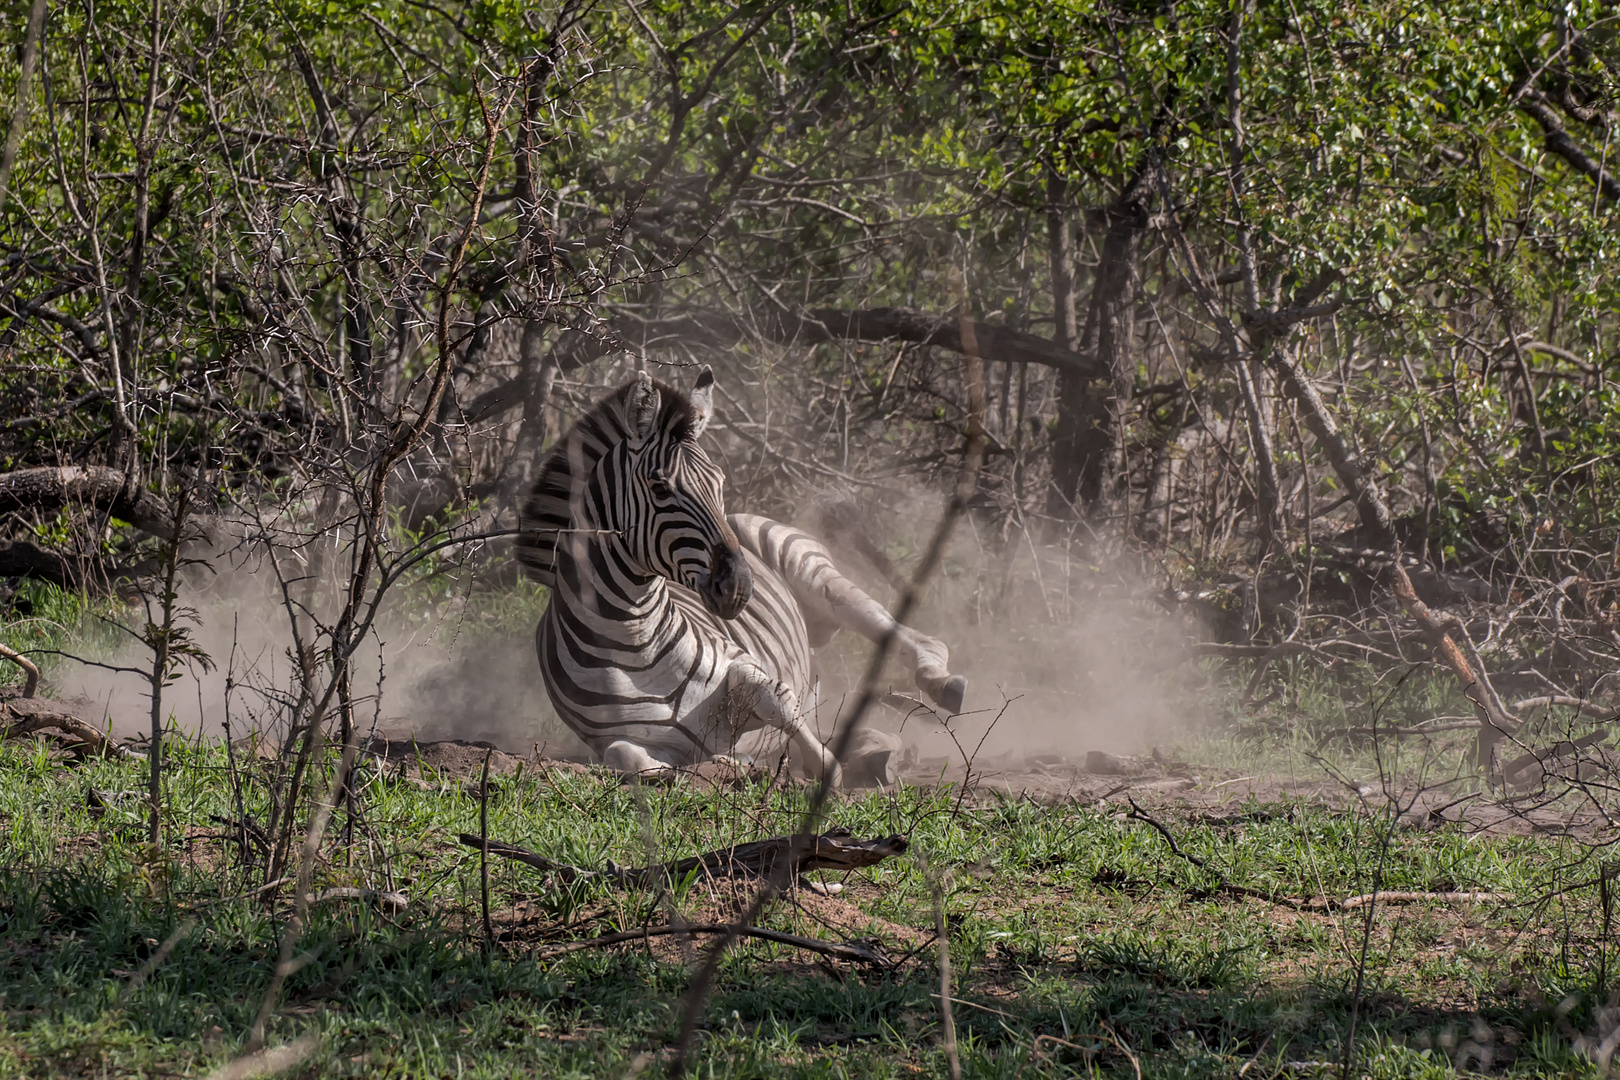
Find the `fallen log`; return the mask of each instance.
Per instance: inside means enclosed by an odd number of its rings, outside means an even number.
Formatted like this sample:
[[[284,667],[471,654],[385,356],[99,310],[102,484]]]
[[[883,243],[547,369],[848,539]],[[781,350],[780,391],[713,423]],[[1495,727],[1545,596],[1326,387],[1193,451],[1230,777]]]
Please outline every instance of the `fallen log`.
[[[777,873],[782,860],[792,858],[791,879],[813,870],[852,870],[875,865],[889,857],[906,853],[910,842],[898,835],[869,840],[853,839],[847,830],[834,829],[805,841],[798,837],[778,837],[751,842],[653,866],[625,868],[608,859],[605,870],[593,871],[554,861],[522,847],[466,833],[458,835],[460,844],[522,863],[540,871],[557,874],[566,884],[579,880],[601,880],[622,887],[646,887],[684,878],[696,871],[712,878],[740,876],[767,877]]]
[[[73,713],[63,704],[46,699],[26,697],[0,702],[0,741],[47,729],[56,729],[79,741],[86,753],[99,753],[132,760],[140,760],[144,757],[110,740],[106,735]]]

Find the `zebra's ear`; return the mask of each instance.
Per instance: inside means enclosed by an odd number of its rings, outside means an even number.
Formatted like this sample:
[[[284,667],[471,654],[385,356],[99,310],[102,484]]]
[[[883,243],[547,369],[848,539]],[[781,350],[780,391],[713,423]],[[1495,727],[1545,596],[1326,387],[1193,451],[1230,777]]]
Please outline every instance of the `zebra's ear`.
[[[705,365],[701,370],[689,395],[689,399],[694,411],[694,418],[690,431],[690,437],[695,438],[702,434],[707,427],[713,415],[713,402],[714,378],[710,367]]]
[[[634,437],[639,442],[651,436],[655,429],[661,405],[661,395],[648,373],[644,370],[639,372],[635,383],[630,389],[626,404],[626,411],[634,430]]]

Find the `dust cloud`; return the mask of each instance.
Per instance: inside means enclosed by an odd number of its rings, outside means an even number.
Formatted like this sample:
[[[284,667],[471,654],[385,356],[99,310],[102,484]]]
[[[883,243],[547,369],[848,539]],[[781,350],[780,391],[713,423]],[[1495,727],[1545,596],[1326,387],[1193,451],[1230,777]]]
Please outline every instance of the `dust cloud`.
[[[1189,706],[1182,684],[1187,627],[1154,602],[1154,587],[1113,560],[1086,557],[1081,543],[1044,542],[1012,524],[979,518],[959,524],[943,566],[910,623],[947,643],[952,673],[966,675],[969,685],[963,714],[945,723],[925,702],[907,674],[891,663],[885,673],[886,703],[868,722],[901,734],[913,756],[1015,765],[1038,758],[1080,762],[1090,750],[1139,755],[1184,736],[1205,719]],[[942,509],[938,500],[918,499],[881,519],[850,508],[851,499],[835,496],[814,502],[800,524],[824,536],[845,574],[892,607],[910,563],[894,568],[874,564],[866,549],[922,551]],[[853,703],[869,654],[865,643],[844,632],[819,657],[825,698],[834,709]],[[890,542],[846,535],[856,520]]]
[[[1079,762],[1090,749],[1135,755],[1176,739],[1198,721],[1166,675],[1181,669],[1186,629],[1151,601],[1151,588],[1118,568],[1082,560],[1077,546],[1038,542],[1020,531],[982,518],[963,522],[912,624],[947,643],[953,670],[970,680],[965,712],[947,725],[926,707],[908,672],[886,672],[886,703],[867,719],[874,727],[899,733],[913,759],[1015,763],[1043,757]],[[358,727],[392,739],[485,741],[509,752],[589,760],[589,751],[554,717],[539,675],[531,636],[544,604],[536,594],[490,626],[489,599],[458,588],[431,598],[428,590],[397,589],[355,661],[355,714]],[[187,664],[164,693],[164,708],[187,736],[284,739],[295,680],[288,612],[266,562],[225,549],[189,576],[181,592],[191,638],[213,665]],[[891,604],[939,515],[939,500],[919,498],[898,507],[851,509],[851,499],[823,494],[809,500],[798,524],[826,538],[843,571],[882,602]],[[147,682],[139,675],[64,661],[50,673],[54,694],[78,699],[86,718],[109,725],[116,737],[140,737],[151,728]],[[853,701],[869,656],[870,644],[845,630],[816,656],[823,683],[815,727],[827,738]],[[94,658],[115,666],[150,668],[150,653],[135,642]],[[137,627],[146,617],[133,606],[121,621]],[[885,553],[914,553],[891,566]]]
[[[358,729],[391,739],[484,741],[516,754],[540,751],[553,758],[588,758],[587,749],[558,720],[548,704],[535,657],[532,634],[543,605],[517,593],[518,613],[502,620],[513,625],[492,631],[464,590],[435,598],[401,587],[391,591],[375,627],[354,658],[354,714]],[[236,549],[217,550],[187,574],[179,589],[183,625],[193,646],[208,658],[180,663],[178,677],[164,689],[162,705],[169,722],[188,737],[241,739],[255,732],[263,741],[278,743],[287,737],[290,706],[299,689],[290,617],[275,576],[263,558],[241,558]],[[121,647],[79,653],[96,665],[65,660],[48,673],[49,692],[76,703],[81,714],[121,738],[142,738],[150,732],[149,649],[131,638]],[[311,603],[315,618],[330,618],[338,591],[332,582]],[[148,615],[136,602],[115,617],[122,625],[138,630]]]

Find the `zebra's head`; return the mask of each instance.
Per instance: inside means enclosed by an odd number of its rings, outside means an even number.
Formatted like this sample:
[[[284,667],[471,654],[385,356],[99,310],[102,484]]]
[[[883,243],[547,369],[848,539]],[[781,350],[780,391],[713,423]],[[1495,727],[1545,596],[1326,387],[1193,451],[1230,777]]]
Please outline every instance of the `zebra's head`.
[[[644,371],[624,389],[623,408],[631,434],[612,457],[621,484],[615,508],[616,526],[632,558],[646,570],[695,590],[714,614],[729,620],[739,615],[753,594],[753,577],[735,534],[726,520],[723,473],[696,442],[712,416],[714,378],[709,368],[703,367],[689,396],[653,380]]]

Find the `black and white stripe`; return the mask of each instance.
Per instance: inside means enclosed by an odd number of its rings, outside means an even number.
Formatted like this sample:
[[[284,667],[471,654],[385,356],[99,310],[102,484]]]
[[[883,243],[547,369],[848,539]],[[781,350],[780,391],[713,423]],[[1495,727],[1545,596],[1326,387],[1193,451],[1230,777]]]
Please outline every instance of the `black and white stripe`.
[[[603,400],[567,432],[545,459],[521,518],[518,557],[531,577],[549,586],[553,595],[536,633],[539,660],[549,696],[560,718],[613,767],[636,772],[688,763],[731,752],[751,733],[770,727],[793,744],[812,767],[835,767],[807,721],[815,698],[810,650],[843,625],[875,639],[894,625],[883,607],[839,574],[824,546],[806,533],[765,518],[724,515],[724,475],[696,443],[712,413],[712,375],[705,368],[689,397],[643,374]],[[916,667],[919,685],[954,712],[961,704],[963,681],[948,674],[945,646],[908,628],[898,628],[899,653]]]

